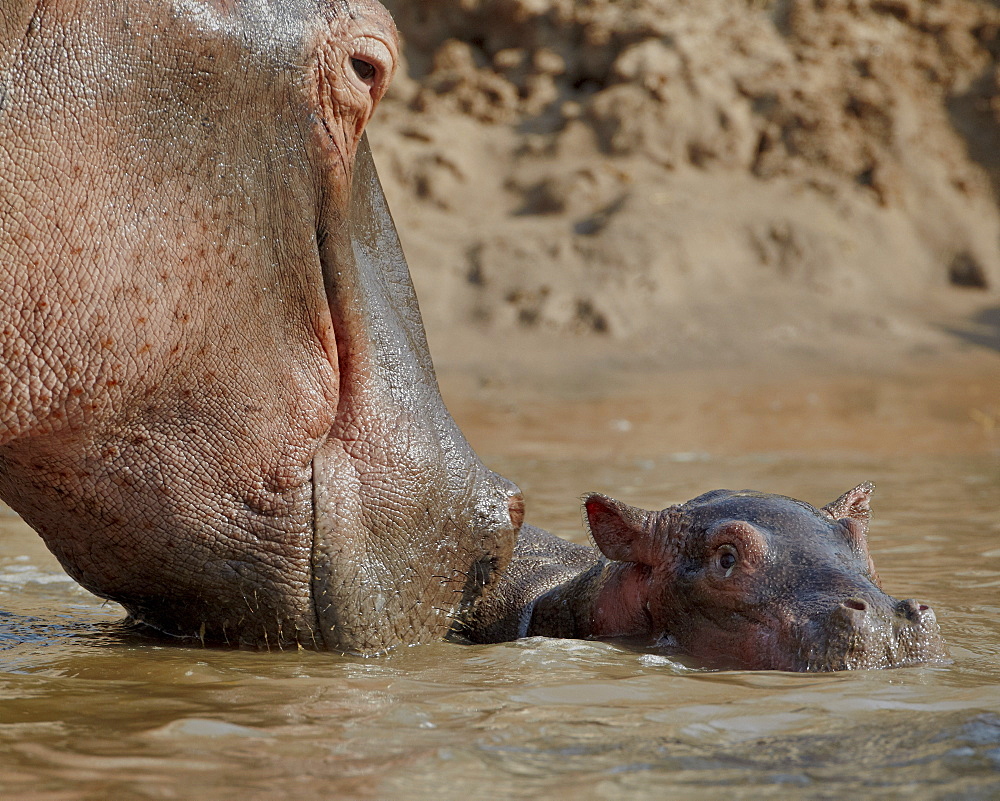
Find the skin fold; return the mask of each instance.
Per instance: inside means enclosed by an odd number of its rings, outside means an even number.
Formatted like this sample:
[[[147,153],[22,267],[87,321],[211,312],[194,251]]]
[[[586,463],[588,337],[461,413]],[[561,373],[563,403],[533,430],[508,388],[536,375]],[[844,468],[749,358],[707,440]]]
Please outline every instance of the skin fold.
[[[90,591],[123,604],[134,621],[171,635],[255,647],[304,646],[367,654],[442,637],[510,558],[524,510],[517,487],[483,467],[442,404],[409,275],[363,133],[396,68],[399,41],[384,8],[369,0],[104,0],[93,2],[7,0],[0,11],[0,348],[0,494],[41,536],[69,573]]]
[[[948,655],[932,609],[914,600],[899,601],[883,591],[866,543],[873,486],[866,482],[821,509],[790,498],[751,491],[717,490],[659,512],[644,511],[603,495],[589,495],[584,502],[586,518],[597,548],[572,544],[529,526],[524,526],[512,560],[495,589],[466,617],[462,635],[472,642],[498,642],[525,636],[592,638],[605,637],[637,638],[693,656],[708,667],[813,671],[895,667],[943,659]]]

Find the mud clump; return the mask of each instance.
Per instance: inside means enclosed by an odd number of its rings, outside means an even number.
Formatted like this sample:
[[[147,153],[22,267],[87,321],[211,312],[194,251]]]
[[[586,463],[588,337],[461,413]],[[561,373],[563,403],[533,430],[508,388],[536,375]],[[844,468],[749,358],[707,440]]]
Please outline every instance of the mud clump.
[[[842,326],[845,311],[879,329],[892,328],[882,319],[949,292],[995,297],[1000,278],[1000,8],[977,0],[434,0],[409,3],[388,1],[406,42],[404,72],[371,130],[377,155],[420,288],[430,330],[472,323],[486,330],[535,329],[666,340],[701,338],[706,309],[736,309],[718,324],[770,336],[777,320],[808,338]]]

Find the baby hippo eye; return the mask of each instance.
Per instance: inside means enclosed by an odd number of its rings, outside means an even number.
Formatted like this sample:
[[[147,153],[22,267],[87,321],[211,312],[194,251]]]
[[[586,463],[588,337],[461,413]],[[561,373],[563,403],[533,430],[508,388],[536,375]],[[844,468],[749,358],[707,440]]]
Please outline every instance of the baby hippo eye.
[[[371,82],[375,78],[377,70],[375,66],[368,62],[358,58],[351,58],[351,65],[355,72],[361,80],[367,83]]]
[[[721,547],[719,551],[718,564],[723,571],[726,578],[731,576],[735,568],[738,561],[737,553],[732,546],[727,545]]]

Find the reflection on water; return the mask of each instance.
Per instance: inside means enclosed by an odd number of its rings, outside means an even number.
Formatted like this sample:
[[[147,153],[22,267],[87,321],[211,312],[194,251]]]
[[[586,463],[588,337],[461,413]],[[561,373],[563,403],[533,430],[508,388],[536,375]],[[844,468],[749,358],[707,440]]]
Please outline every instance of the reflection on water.
[[[935,606],[955,662],[894,671],[807,675],[700,671],[663,657],[601,643],[535,639],[495,646],[431,645],[368,661],[306,652],[264,654],[180,648],[122,640],[113,625],[120,612],[76,588],[17,519],[0,512],[0,796],[24,799],[107,798],[451,798],[488,796],[510,798],[709,798],[882,797],[987,799],[1000,797],[1000,474],[991,457],[898,463],[858,460],[745,456],[726,460],[678,454],[658,461],[494,461],[493,466],[520,482],[530,503],[529,520],[580,540],[578,498],[584,491],[605,491],[633,504],[658,508],[716,487],[761,489],[824,504],[864,479],[878,483],[871,546],[886,588],[894,596],[925,598]]]

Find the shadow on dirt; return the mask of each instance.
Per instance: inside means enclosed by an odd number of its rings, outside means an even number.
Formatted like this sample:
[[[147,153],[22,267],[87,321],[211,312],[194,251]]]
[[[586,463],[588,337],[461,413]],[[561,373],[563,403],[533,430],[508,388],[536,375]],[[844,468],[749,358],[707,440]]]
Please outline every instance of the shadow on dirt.
[[[966,141],[969,154],[989,175],[996,197],[1000,200],[1000,74],[991,64],[969,87],[963,94],[952,96],[947,103],[948,112],[955,129]],[[987,46],[994,57],[1000,56],[1000,33],[994,33],[992,40]]]
[[[961,327],[946,326],[943,330],[964,341],[999,352],[1000,352],[1000,306],[983,310],[971,318],[967,326]]]

